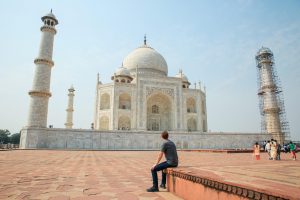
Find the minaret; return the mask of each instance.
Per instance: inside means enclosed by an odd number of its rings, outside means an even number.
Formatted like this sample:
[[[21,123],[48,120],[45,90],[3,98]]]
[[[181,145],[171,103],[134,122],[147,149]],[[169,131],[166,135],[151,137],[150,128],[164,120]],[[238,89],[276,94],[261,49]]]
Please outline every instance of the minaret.
[[[72,85],[68,90],[69,91],[68,96],[68,106],[66,110],[67,111],[67,115],[66,119],[65,128],[72,129],[73,123],[73,110],[74,112],[73,106],[74,98],[75,94],[74,93],[75,90]]]
[[[260,98],[260,110],[262,117],[262,130],[268,133],[281,144],[287,139],[288,135],[288,125],[285,119],[285,115],[283,99],[281,97],[282,91],[280,85],[279,79],[276,73],[274,65],[274,59],[272,51],[268,48],[262,47],[256,55],[256,59],[258,72],[258,94]]]
[[[32,88],[29,92],[30,97],[30,105],[28,121],[28,127],[46,127],[47,125],[48,101],[51,96],[50,89],[50,84],[51,70],[55,63],[52,60],[53,48],[54,36],[56,33],[55,27],[59,22],[53,14],[51,9],[51,12],[41,18],[44,24],[40,29],[42,33],[41,38],[39,52],[38,57],[34,61],[35,65],[36,65],[33,83]]]

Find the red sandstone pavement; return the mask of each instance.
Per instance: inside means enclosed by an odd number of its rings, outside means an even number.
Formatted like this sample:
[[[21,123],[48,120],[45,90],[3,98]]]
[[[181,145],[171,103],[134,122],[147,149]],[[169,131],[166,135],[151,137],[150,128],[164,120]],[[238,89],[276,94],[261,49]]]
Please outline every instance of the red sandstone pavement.
[[[152,152],[96,151],[61,151],[39,150],[17,150],[13,151],[0,151],[0,199],[38,199],[61,200],[67,200],[71,199],[78,200],[98,200],[117,199],[128,200],[143,199],[148,200],[181,199],[164,190],[158,193],[147,193],[145,189],[152,185],[150,172],[150,168],[155,161],[157,152]]]
[[[157,156],[158,152],[148,151],[62,151],[40,150],[15,150],[13,151],[0,151],[0,199],[47,199],[51,200],[80,199],[95,199],[99,200],[112,199],[132,200],[139,199],[151,200],[170,199],[180,199],[164,190],[158,193],[148,193],[144,190],[151,185],[150,169]],[[181,170],[194,174],[221,179],[224,181],[250,186],[248,187],[258,188],[277,193],[292,195],[296,200],[300,195],[300,161],[294,161],[289,159],[290,155],[282,154],[282,161],[269,161],[264,153],[260,161],[253,160],[252,156],[248,153],[230,154],[223,153],[189,152],[179,152],[180,162],[180,168],[177,170]]]

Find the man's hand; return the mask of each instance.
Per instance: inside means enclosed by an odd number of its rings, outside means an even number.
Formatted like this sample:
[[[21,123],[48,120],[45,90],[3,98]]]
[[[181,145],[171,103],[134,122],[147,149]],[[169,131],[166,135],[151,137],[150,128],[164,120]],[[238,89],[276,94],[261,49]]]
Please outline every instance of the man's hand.
[[[151,170],[153,170],[157,164],[154,164],[151,168]]]
[[[162,152],[160,152],[158,156],[156,164],[154,164],[151,168],[152,171],[156,165],[158,165],[164,153]]]

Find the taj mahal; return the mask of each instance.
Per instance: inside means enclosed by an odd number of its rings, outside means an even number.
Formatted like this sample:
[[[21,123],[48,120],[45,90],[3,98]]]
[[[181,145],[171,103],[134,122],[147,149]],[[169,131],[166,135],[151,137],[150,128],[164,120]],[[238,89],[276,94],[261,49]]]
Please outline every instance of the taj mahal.
[[[175,143],[178,149],[223,148],[250,148],[253,142],[270,139],[270,135],[265,133],[230,133],[208,132],[208,125],[206,103],[206,89],[200,85],[192,87],[186,75],[182,69],[174,76],[169,76],[167,62],[161,54],[149,45],[145,35],[143,43],[127,55],[111,77],[111,83],[101,83],[98,73],[97,79],[95,99],[94,120],[91,129],[73,129],[73,101],[75,94],[75,89],[71,87],[68,94],[69,98],[68,103],[66,122],[64,128],[47,128],[48,102],[51,96],[50,88],[51,78],[51,70],[55,63],[52,59],[54,39],[57,30],[58,20],[52,12],[42,17],[41,39],[38,57],[33,61],[36,65],[32,88],[29,92],[30,100],[28,122],[21,131],[20,148],[27,149],[82,149],[117,150],[150,150],[159,149],[161,141],[160,134],[162,130],[168,130],[171,138]]]
[[[146,37],[144,38],[144,44],[133,51],[124,59],[121,67],[117,69],[111,78],[114,83],[103,84],[98,80],[96,97],[95,118],[94,124],[96,130],[127,130],[160,131],[167,130],[176,131],[197,131],[206,132],[207,125],[205,99],[205,93],[200,89],[190,89],[188,80],[181,70],[175,77],[169,77],[167,63],[163,57],[146,43]]]

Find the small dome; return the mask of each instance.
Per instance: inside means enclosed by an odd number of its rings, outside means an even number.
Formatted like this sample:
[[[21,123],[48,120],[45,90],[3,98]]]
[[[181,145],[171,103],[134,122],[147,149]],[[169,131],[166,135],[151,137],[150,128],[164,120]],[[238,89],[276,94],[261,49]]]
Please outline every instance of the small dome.
[[[136,68],[151,72],[157,72],[165,76],[168,74],[168,67],[166,62],[162,55],[160,54],[152,48],[150,47],[145,44],[145,45],[142,46],[138,48],[133,51],[124,59],[123,63],[125,68],[126,68],[133,73],[136,71]]]
[[[67,90],[70,92],[74,92],[75,90],[72,84],[71,87]]]
[[[58,21],[55,16],[52,12],[52,8],[50,12],[50,13],[47,14],[41,18],[42,20],[43,21],[48,18],[49,18],[55,21],[57,26],[58,22]]]
[[[261,47],[257,53],[257,55],[264,54],[272,54],[273,55],[272,51],[268,48],[266,47],[262,47],[262,49]]]
[[[119,68],[118,68],[115,73],[116,76],[129,76],[130,77],[131,76],[129,70],[123,67],[123,66]]]
[[[56,19],[55,15],[51,12],[49,13],[45,16]]]

